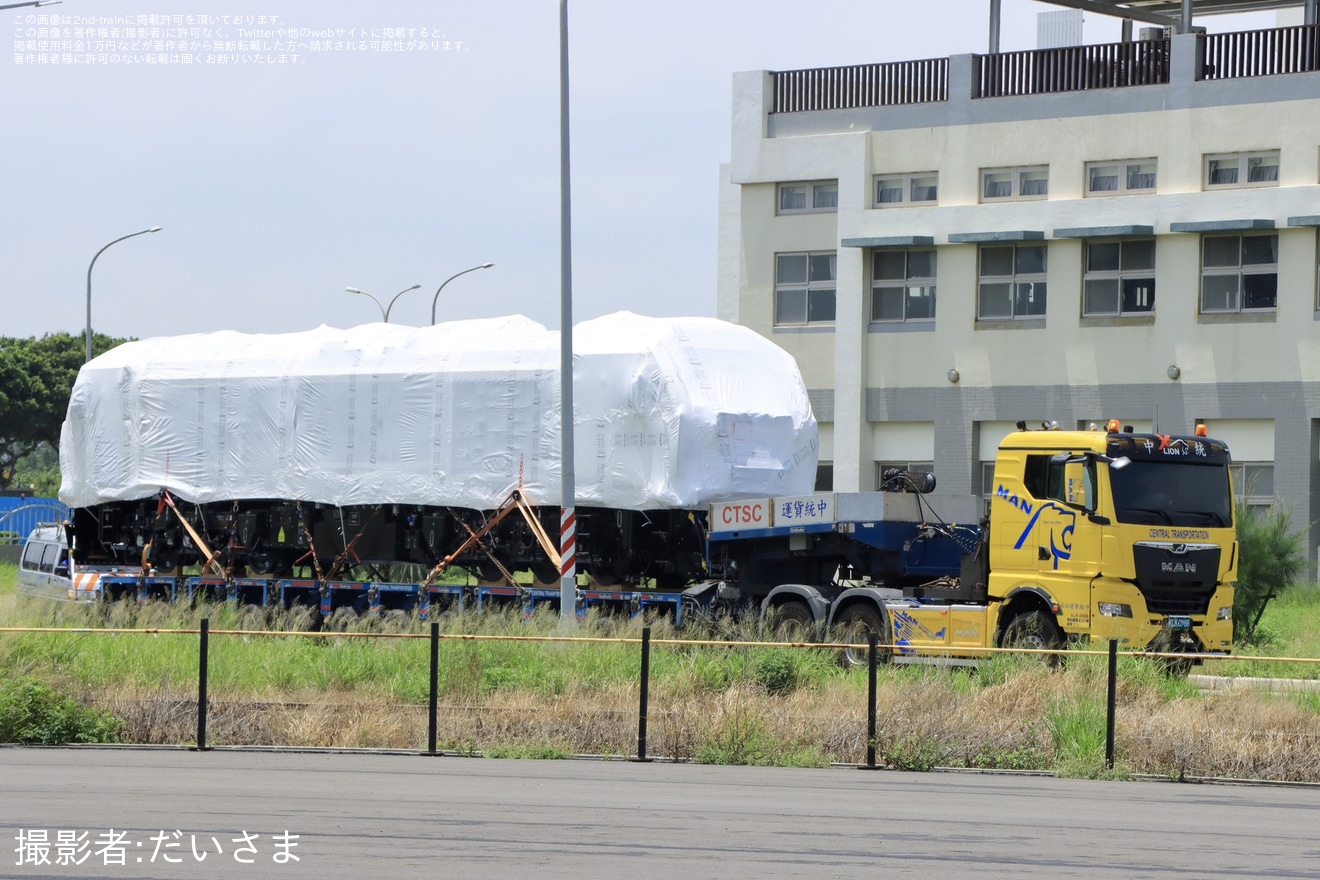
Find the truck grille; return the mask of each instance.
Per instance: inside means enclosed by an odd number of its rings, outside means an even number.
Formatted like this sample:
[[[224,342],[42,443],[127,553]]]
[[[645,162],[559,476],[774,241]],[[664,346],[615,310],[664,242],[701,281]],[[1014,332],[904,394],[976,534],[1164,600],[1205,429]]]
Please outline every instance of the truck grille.
[[[1150,613],[1160,615],[1203,615],[1208,613],[1209,605],[1214,589],[1190,591],[1182,588],[1170,589],[1157,585],[1139,584]]]
[[[1137,543],[1133,548],[1136,581],[1152,614],[1167,615],[1206,615],[1217,582],[1221,550],[1215,546],[1156,543]]]

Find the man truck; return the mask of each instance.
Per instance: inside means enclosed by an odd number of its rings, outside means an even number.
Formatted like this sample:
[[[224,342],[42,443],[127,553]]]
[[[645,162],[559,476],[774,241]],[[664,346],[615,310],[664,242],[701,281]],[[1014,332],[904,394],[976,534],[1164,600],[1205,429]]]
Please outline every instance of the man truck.
[[[881,492],[815,494],[710,504],[707,509],[653,520],[635,512],[595,510],[585,516],[612,528],[588,528],[580,537],[584,557],[593,559],[592,533],[607,533],[612,562],[594,567],[609,582],[587,577],[579,594],[579,608],[631,613],[664,612],[680,624],[695,611],[756,611],[771,618],[784,638],[821,638],[861,644],[872,631],[901,658],[975,658],[978,648],[1010,646],[1056,649],[1072,641],[1117,639],[1141,649],[1194,653],[1231,651],[1233,587],[1238,561],[1228,447],[1199,431],[1189,436],[1131,433],[1110,424],[1106,430],[1018,430],[999,445],[988,511],[979,497],[934,494],[932,474],[892,472]],[[69,598],[220,599],[255,605],[305,606],[325,619],[394,611],[429,614],[453,607],[519,603],[528,611],[560,601],[554,583],[518,582],[513,572],[542,570],[546,550],[533,541],[498,537],[500,526],[527,527],[515,516],[450,556],[474,573],[475,584],[448,583],[431,577],[408,583],[389,582],[382,567],[358,559],[342,569],[346,548],[373,546],[378,559],[411,559],[407,522],[422,524],[430,517],[324,509],[318,521],[328,549],[320,560],[289,524],[289,545],[308,559],[277,574],[243,569],[243,553],[267,515],[250,508],[243,516],[252,532],[241,534],[227,505],[153,505],[113,503],[77,513],[69,530],[79,589],[70,584]],[[228,534],[227,567],[184,577],[179,566],[199,564],[208,556],[189,535]],[[150,547],[171,541],[170,572],[152,568]],[[131,573],[115,549],[131,548],[144,562]],[[691,573],[683,579],[646,577],[648,570]],[[333,523],[357,523],[363,528],[333,535]],[[484,549],[512,555],[480,561]],[[267,528],[279,527],[278,505]],[[259,563],[269,569],[269,545]]]

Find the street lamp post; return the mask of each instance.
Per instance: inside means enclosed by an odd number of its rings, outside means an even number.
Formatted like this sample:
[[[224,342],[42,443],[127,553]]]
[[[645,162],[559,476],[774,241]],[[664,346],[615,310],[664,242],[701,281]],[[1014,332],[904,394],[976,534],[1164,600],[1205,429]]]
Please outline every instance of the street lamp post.
[[[561,317],[560,344],[561,418],[561,478],[562,482],[560,550],[562,559],[560,592],[561,600],[561,623],[568,625],[575,624],[577,611],[575,486],[573,416],[573,371],[570,153],[568,0],[560,0],[560,171],[561,193]]]
[[[448,283],[458,277],[465,274],[482,269],[488,269],[495,265],[490,262],[486,263],[463,270],[451,276],[444,281],[437,290],[433,300],[431,320],[433,326],[436,322],[436,307],[441,292]]]
[[[161,227],[152,227],[116,239],[103,246],[94,256],[89,264],[87,275],[86,302],[86,344],[85,361],[90,361],[92,357],[92,339],[91,286],[92,270],[97,259],[106,250],[115,244],[130,238],[141,235],[160,231]]]
[[[347,292],[363,295],[372,299],[381,310],[382,318],[384,323],[389,323],[389,315],[393,305],[402,294],[421,288],[421,284],[415,284],[410,287],[405,289],[394,295],[387,306],[382,304],[380,300],[371,293],[352,287],[345,288]]]

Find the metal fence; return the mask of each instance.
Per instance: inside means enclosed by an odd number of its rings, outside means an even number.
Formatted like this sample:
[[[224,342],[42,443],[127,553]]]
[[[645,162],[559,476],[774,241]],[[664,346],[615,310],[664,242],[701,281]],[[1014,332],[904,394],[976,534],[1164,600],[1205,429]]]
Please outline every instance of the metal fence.
[[[948,58],[774,72],[771,113],[913,104],[943,101],[948,99]]]
[[[1157,39],[978,55],[974,55],[972,98],[1009,97],[1170,83],[1171,39]],[[931,59],[774,72],[770,113],[779,113],[917,104],[949,100],[949,59]],[[1196,78],[1214,80],[1320,71],[1320,24],[1198,35]]]
[[[196,736],[191,750],[203,752],[212,748],[208,740],[209,669],[210,641],[215,636],[239,637],[244,641],[261,637],[281,639],[397,639],[429,641],[428,701],[426,706],[427,740],[419,754],[435,756],[447,753],[438,748],[438,702],[439,648],[441,640],[637,645],[640,649],[635,750],[629,759],[641,762],[653,760],[648,751],[649,720],[653,710],[650,701],[651,658],[654,646],[662,649],[707,648],[726,650],[733,648],[772,648],[792,650],[863,648],[866,666],[864,759],[856,764],[863,769],[880,769],[883,765],[877,753],[879,714],[877,699],[877,668],[887,658],[898,659],[909,652],[903,645],[879,645],[875,634],[868,635],[868,644],[740,641],[728,640],[653,638],[650,626],[642,628],[640,638],[461,634],[440,634],[438,622],[430,623],[429,632],[379,633],[224,630],[211,631],[208,619],[201,619],[199,629],[73,629],[58,627],[0,627],[0,634],[38,633],[69,634],[82,638],[91,635],[198,636],[197,699],[184,710],[195,707]],[[1044,659],[1054,656],[1083,657],[1089,655],[1107,656],[1106,701],[1103,735],[1105,768],[1112,769],[1115,761],[1116,721],[1119,693],[1117,670],[1119,657],[1155,659],[1172,672],[1195,658],[1203,661],[1250,660],[1265,663],[1320,664],[1320,659],[1168,653],[1145,651],[1118,651],[1118,643],[1110,639],[1105,650],[1052,650],[1004,648],[949,649],[959,655],[972,653],[985,657],[1004,654],[1034,655]]]
[[[1201,79],[1225,79],[1320,71],[1320,25],[1303,25],[1263,30],[1201,35]]]
[[[978,98],[1029,95],[1169,83],[1170,40],[1162,39],[1033,50],[976,56],[976,75],[973,96]]]
[[[0,497],[0,545],[24,545],[32,530],[42,523],[59,523],[69,518],[70,512],[68,507],[55,498]]]

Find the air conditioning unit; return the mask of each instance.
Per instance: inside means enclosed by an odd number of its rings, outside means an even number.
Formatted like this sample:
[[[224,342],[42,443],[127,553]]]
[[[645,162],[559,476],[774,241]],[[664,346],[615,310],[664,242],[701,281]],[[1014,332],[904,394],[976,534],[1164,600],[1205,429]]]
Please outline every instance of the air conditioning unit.
[[[1166,27],[1144,27],[1140,29],[1140,40],[1145,41],[1156,41],[1170,38],[1175,34],[1176,29],[1167,25]],[[1191,28],[1191,33],[1206,34],[1206,28],[1202,26],[1195,26]]]

